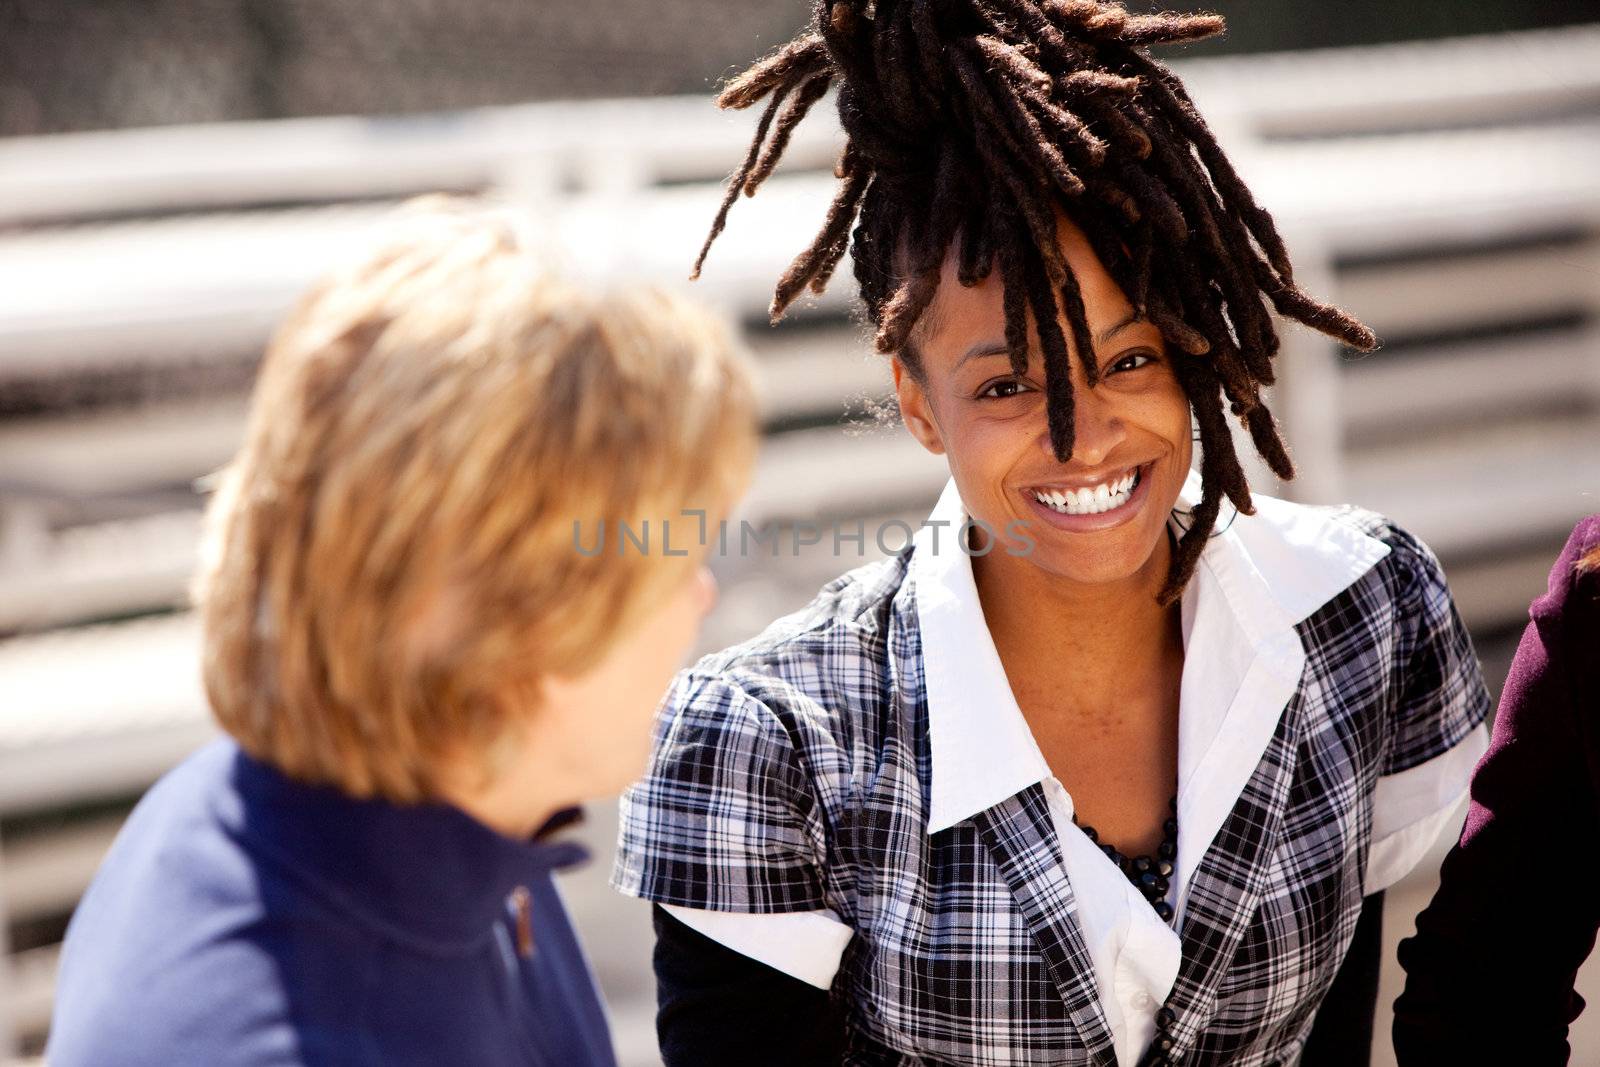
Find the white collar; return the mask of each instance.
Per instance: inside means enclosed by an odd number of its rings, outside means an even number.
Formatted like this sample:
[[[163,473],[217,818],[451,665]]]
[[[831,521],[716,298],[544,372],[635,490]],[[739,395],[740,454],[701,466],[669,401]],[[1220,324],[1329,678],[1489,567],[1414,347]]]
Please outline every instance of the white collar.
[[[1389,551],[1387,546],[1319,510],[1256,495],[1257,514],[1245,517],[1226,506],[1183,598],[1186,655],[1180,707],[1179,879],[1181,888],[1259,761],[1284,705],[1297,687],[1305,656],[1294,626],[1355,582]],[[952,478],[916,538],[912,565],[928,703],[931,755],[928,832],[944,830],[1050,777],[1050,771],[1015,700],[982,613],[970,561],[957,534],[968,516]],[[1178,500],[1187,509],[1199,499],[1199,477],[1192,472]]]

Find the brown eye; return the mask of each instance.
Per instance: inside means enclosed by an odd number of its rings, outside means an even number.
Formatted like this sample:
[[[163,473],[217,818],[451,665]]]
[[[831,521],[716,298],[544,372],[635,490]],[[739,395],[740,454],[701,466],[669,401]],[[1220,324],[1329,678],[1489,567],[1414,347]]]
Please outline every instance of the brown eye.
[[[1118,360],[1110,369],[1113,373],[1134,370],[1154,362],[1155,358],[1152,354],[1141,352],[1127,355]]]
[[[1007,378],[994,381],[982,388],[978,394],[979,398],[1004,399],[1014,397],[1028,390],[1027,384],[1014,378]]]

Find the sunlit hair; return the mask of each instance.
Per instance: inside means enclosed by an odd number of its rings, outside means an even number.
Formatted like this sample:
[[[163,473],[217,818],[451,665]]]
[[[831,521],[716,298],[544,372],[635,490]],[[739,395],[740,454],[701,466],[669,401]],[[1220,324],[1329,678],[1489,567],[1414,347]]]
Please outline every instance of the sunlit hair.
[[[808,288],[820,293],[848,249],[879,350],[895,354],[919,374],[910,332],[933,298],[946,254],[958,256],[960,284],[971,286],[997,271],[1004,286],[1005,332],[1015,373],[1026,372],[1031,321],[1041,350],[1050,440],[1059,460],[1070,459],[1074,434],[1070,355],[1077,352],[1090,386],[1099,379],[1079,285],[1056,244],[1056,213],[1075,223],[1138,313],[1162,331],[1200,431],[1203,489],[1159,599],[1173,603],[1192,573],[1225,497],[1246,514],[1254,507],[1230,434],[1229,413],[1242,421],[1259,453],[1277,476],[1293,477],[1292,462],[1262,396],[1279,346],[1271,310],[1365,350],[1377,343],[1365,325],[1299,289],[1274,221],[1254,200],[1175,75],[1149,55],[1148,46],[1200,40],[1223,30],[1219,15],[1131,14],[1119,4],[1094,0],[814,0],[811,28],[728,83],[717,102],[740,109],[767,101],[748,152],[733,176],[693,271],[697,273],[740,192],[751,196],[773,171],[799,122],[833,87],[846,140],[836,171],[840,184],[818,232],[776,284],[773,318]]]
[[[207,550],[196,590],[204,626],[204,681],[215,715],[245,750],[297,778],[401,802],[435,798],[446,767],[465,757],[488,770],[504,751],[515,716],[534,714],[540,677],[581,673],[690,576],[696,555],[579,551],[576,530],[676,517],[686,507],[723,511],[743,484],[754,452],[753,396],[743,365],[719,323],[677,298],[653,291],[597,296],[554,277],[520,238],[510,218],[461,203],[413,204],[378,251],[320,283],[285,321],[265,356],[241,453],[223,474],[208,513]]]

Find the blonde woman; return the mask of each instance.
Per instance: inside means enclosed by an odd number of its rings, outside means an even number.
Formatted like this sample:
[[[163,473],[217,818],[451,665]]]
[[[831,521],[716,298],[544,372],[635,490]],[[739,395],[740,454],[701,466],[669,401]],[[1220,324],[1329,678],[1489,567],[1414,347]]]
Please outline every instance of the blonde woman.
[[[720,514],[742,488],[753,449],[750,388],[724,333],[703,315],[661,294],[594,297],[553,279],[496,217],[447,207],[411,213],[388,244],[315,290],[281,329],[263,366],[244,446],[211,507],[212,555],[202,582],[205,687],[227,738],[201,751],[155,786],[134,812],[75,916],[66,941],[49,1059],[60,1067],[113,1064],[612,1064],[601,1004],[550,875],[582,858],[581,847],[553,836],[580,801],[613,793],[639,772],[648,749],[650,714],[715,594],[698,552],[579,551],[576,533],[670,519],[686,508]]]

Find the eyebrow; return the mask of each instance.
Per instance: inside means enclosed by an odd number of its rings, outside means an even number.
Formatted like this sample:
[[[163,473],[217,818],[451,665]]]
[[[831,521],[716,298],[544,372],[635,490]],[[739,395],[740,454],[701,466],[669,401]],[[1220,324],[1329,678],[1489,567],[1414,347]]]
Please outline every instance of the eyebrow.
[[[1132,310],[1127,316],[1103,330],[1095,336],[1095,343],[1097,347],[1103,346],[1120,333],[1127,328],[1138,323],[1145,321],[1137,310]]]
[[[955,369],[959,369],[971,359],[992,356],[1009,356],[1010,350],[1008,345],[1003,341],[988,340],[976,343],[971,347],[958,359]]]
[[[1009,356],[1009,347],[1004,341],[986,340],[975,343],[959,358],[956,365],[957,370],[971,359],[1001,355]],[[1136,324],[1146,321],[1135,309],[1122,319],[1101,331],[1095,336],[1094,341],[1097,348],[1107,344],[1125,329]]]

